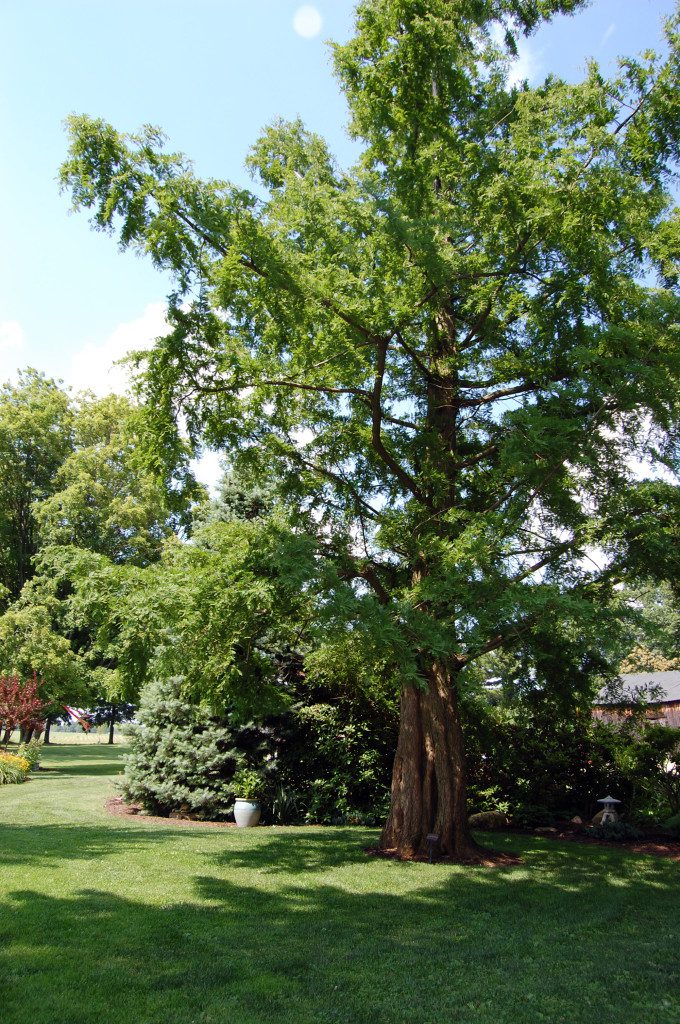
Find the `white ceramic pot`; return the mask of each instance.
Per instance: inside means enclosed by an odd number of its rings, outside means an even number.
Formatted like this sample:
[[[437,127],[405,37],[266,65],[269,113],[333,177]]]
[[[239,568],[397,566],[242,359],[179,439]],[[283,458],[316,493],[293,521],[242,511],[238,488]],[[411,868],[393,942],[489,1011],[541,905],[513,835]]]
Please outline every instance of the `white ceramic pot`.
[[[234,811],[235,820],[238,827],[249,827],[256,826],[259,822],[261,814],[261,808],[259,803],[238,798],[235,800]]]

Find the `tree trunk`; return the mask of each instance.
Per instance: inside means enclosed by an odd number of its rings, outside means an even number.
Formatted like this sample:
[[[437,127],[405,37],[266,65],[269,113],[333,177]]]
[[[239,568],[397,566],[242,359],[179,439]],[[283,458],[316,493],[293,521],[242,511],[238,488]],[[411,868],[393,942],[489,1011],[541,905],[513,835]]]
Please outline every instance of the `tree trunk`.
[[[5,731],[2,742],[6,746],[9,744],[13,730],[12,727],[8,727]]]
[[[114,744],[114,736],[115,716],[116,706],[112,704],[111,709],[109,721],[109,727],[108,744]]]
[[[426,690],[407,685],[402,691],[399,735],[393,771],[390,812],[379,843],[379,850],[393,852],[403,860],[428,855],[427,834],[438,834],[437,854],[461,862],[479,862],[486,859],[485,852],[472,840],[467,823],[466,792],[462,730],[455,689],[445,665],[437,661],[427,667],[425,675]]]
[[[44,745],[50,745],[50,738],[51,720],[49,717],[46,719],[45,726],[43,742]]]

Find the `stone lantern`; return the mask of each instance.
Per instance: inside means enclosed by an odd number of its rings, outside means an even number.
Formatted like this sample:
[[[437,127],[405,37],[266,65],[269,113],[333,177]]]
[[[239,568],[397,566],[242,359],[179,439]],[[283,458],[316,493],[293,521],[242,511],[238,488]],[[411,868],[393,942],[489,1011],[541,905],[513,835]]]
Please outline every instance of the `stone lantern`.
[[[616,805],[621,803],[621,801],[608,795],[607,797],[599,799],[597,802],[603,804],[603,813],[600,824],[614,823],[618,821],[618,815],[616,809]]]

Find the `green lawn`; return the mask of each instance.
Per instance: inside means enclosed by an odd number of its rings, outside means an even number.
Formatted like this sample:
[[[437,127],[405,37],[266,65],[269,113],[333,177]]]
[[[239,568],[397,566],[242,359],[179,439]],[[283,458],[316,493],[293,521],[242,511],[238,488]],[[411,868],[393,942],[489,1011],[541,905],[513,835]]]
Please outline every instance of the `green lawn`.
[[[534,1024],[539,1021],[593,1024],[676,1024],[680,1017],[677,971],[680,895],[677,863],[573,844],[502,836],[493,845],[522,854],[524,865],[507,870],[384,862],[361,852],[375,833],[362,829],[282,828],[210,830],[107,817],[102,807],[119,767],[120,747],[63,745],[46,753],[49,770],[27,784],[0,789],[0,1018],[4,1024],[151,1024],[359,1022],[374,1024]]]

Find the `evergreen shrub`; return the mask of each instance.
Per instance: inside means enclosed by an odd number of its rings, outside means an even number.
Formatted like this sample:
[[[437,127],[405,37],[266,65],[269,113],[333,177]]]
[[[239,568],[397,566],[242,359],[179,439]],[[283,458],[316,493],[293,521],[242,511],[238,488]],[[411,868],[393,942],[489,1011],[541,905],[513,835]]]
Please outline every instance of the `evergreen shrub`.
[[[222,719],[213,717],[198,706],[190,703],[182,696],[180,679],[153,682],[143,690],[138,714],[139,724],[131,738],[131,751],[127,756],[121,790],[126,802],[138,804],[151,813],[163,816],[176,812],[200,819],[224,820],[233,807],[234,793],[231,779],[244,756],[234,747],[234,733]]]

